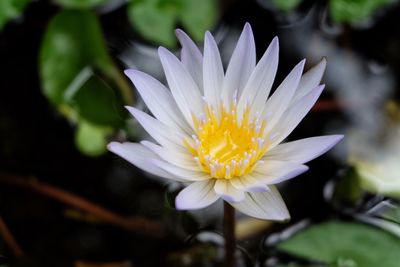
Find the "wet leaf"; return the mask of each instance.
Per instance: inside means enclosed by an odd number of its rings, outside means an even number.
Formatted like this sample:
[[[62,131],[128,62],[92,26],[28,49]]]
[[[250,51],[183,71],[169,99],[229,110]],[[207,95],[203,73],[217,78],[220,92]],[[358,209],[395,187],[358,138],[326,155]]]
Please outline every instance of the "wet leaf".
[[[323,267],[320,265],[302,265],[294,264],[291,263],[286,265],[281,264],[276,266],[277,267]]]
[[[372,16],[377,11],[381,8],[391,3],[395,3],[395,0],[330,0],[330,13],[333,21],[340,23],[353,23],[361,21],[366,20]]]
[[[215,0],[204,0],[200,1],[196,0],[181,0],[182,4],[182,9],[180,13],[180,19],[184,27],[184,29],[188,31],[192,38],[198,42],[202,41],[204,36],[205,31],[212,30],[216,23],[217,15],[217,9]]]
[[[337,182],[333,196],[333,200],[336,201],[343,202],[346,206],[351,205],[355,205],[362,197],[364,193],[360,185],[360,178],[355,168],[350,168],[341,173],[340,179],[337,179]]]
[[[295,256],[336,266],[351,266],[374,267],[378,266],[393,267],[398,266],[398,251],[400,251],[400,239],[382,230],[369,226],[355,223],[339,222],[329,222],[310,227],[300,232],[289,239],[278,244],[278,249]]]
[[[300,4],[302,0],[272,0],[276,7],[280,10],[286,12],[288,12],[294,9]]]
[[[32,0],[1,0],[0,3],[0,31],[8,21],[18,18],[27,6],[31,1]]]
[[[40,67],[44,93],[53,103],[58,104],[64,102],[64,96],[66,91],[75,79],[86,67],[102,69],[109,69],[113,68],[109,57],[106,51],[103,39],[97,19],[94,14],[88,11],[62,11],[53,18],[49,25],[42,44],[40,58]]]
[[[141,34],[145,38],[153,42],[170,47],[174,46],[175,42],[174,31],[176,20],[176,11],[177,7],[172,6],[175,4],[171,1],[170,5],[161,5],[159,0],[132,0],[128,7],[128,15],[132,24]]]
[[[176,39],[174,35],[174,30],[178,24],[182,24],[192,37],[197,41],[201,41],[206,30],[212,29],[215,24],[217,15],[216,0],[201,0],[203,1],[192,0],[131,0],[128,7],[128,16],[132,24],[140,33],[144,38],[154,43],[172,47],[176,44]]]
[[[105,3],[111,0],[53,0],[55,3],[67,8],[89,8],[97,6]]]
[[[105,153],[106,151],[107,138],[106,138],[110,131],[109,129],[102,128],[83,121],[81,121],[76,132],[76,136],[75,140],[76,144],[80,151],[89,156],[99,156]]]
[[[93,76],[80,87],[73,96],[70,101],[71,105],[78,114],[82,118],[98,125],[107,126],[111,126],[117,128],[123,126],[126,113],[126,111],[122,109],[123,104],[117,96],[112,88],[103,80],[97,76]]]
[[[61,12],[54,17],[49,25],[42,44],[40,58],[40,67],[43,92],[52,103],[70,112],[63,112],[72,120],[76,120],[76,116],[96,125],[119,127],[124,123],[124,113],[121,99],[110,84],[119,78],[118,72],[107,52],[97,18],[91,11],[83,11],[71,10]]]

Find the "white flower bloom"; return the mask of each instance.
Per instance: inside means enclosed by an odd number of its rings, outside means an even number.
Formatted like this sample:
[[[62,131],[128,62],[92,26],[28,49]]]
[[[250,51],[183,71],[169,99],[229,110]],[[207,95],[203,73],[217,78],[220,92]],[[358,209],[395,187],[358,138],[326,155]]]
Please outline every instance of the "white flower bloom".
[[[357,131],[350,132],[349,137],[349,161],[355,168],[359,177],[360,184],[362,188],[372,193],[398,198],[400,197],[400,127],[396,125],[390,125],[385,127],[389,132],[384,141],[375,139],[371,137]]]
[[[289,220],[289,214],[275,184],[294,177],[306,171],[308,167],[302,164],[324,153],[342,139],[342,135],[321,136],[280,144],[292,131],[309,111],[325,87],[319,84],[326,65],[325,59],[302,76],[305,60],[301,61],[289,74],[273,94],[269,97],[278,66],[278,39],[274,38],[261,60],[256,64],[255,43],[250,25],[246,24],[235,49],[225,73],[222,64],[218,48],[214,39],[210,33],[206,32],[203,53],[183,31],[177,29],[176,34],[182,46],[181,60],[164,48],[159,48],[159,54],[170,90],[150,76],[137,70],[127,70],[126,74],[133,82],[154,117],[132,107],[127,107],[130,112],[158,144],[147,141],[139,143],[109,143],[109,150],[122,157],[138,167],[154,175],[185,183],[187,187],[180,192],[176,199],[176,208],[183,210],[204,208],[221,198],[242,212],[257,218],[273,220]]]

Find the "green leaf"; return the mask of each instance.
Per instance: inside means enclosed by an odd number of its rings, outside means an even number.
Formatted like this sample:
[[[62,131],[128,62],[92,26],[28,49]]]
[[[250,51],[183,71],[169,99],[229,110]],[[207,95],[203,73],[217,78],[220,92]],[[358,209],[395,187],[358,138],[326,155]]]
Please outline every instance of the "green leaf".
[[[42,44],[40,56],[40,68],[43,92],[54,105],[61,107],[69,112],[64,112],[71,120],[75,120],[76,115],[93,124],[118,127],[123,124],[124,114],[122,106],[121,96],[115,93],[109,83],[120,83],[120,75],[107,52],[97,17],[90,11],[69,10],[61,12],[54,17],[49,25]]]
[[[110,129],[99,127],[83,121],[81,121],[76,132],[75,141],[76,145],[81,152],[89,156],[100,156],[106,152],[107,136],[110,132]]]
[[[189,33],[195,41],[199,42],[203,40],[205,31],[212,29],[216,23],[217,15],[217,4],[215,0],[204,0],[200,1],[196,0],[182,0],[182,9],[179,14],[180,20],[185,28]]]
[[[321,265],[300,265],[292,263],[288,264],[284,264],[286,265],[282,264],[275,266],[277,267],[321,267]]]
[[[378,266],[391,267],[395,267],[399,266],[399,260],[398,253],[400,250],[400,239],[386,232],[370,226],[355,223],[339,222],[330,222],[312,226],[304,230],[287,240],[278,244],[278,249],[292,255],[310,260],[318,261],[335,266],[348,267],[352,266],[357,267],[374,267]]]
[[[378,10],[383,7],[387,5],[395,2],[397,0],[330,0],[330,13],[332,18],[334,22],[341,23],[354,23],[366,20],[374,14]]]
[[[32,0],[1,0],[0,3],[0,31],[8,21],[14,19],[18,18],[27,6],[31,1]]]
[[[273,0],[273,2],[278,9],[285,12],[288,12],[294,9],[300,4],[302,0]]]
[[[200,1],[196,0],[131,0],[128,7],[128,16],[132,24],[140,33],[144,38],[157,44],[161,44],[172,48],[176,43],[176,39],[174,35],[174,30],[177,25],[181,23],[188,32],[197,41],[203,41],[203,36],[205,31],[213,28],[216,22],[217,14],[216,0],[204,0]]]
[[[105,3],[110,0],[53,0],[55,3],[67,8],[84,8],[82,9],[94,7]]]
[[[98,76],[93,76],[86,81],[86,83],[77,90],[71,98],[71,105],[78,114],[84,119],[99,125],[111,126],[118,128],[124,125],[126,115],[126,111],[122,109],[123,104],[109,85]]]
[[[129,3],[128,10],[128,16],[132,24],[141,34],[145,38],[152,42],[170,47],[174,47],[176,40],[175,42],[174,30],[176,22],[176,9],[179,8],[174,6],[174,2],[170,1],[165,2],[171,2],[170,5],[162,5],[160,0],[133,0]]]
[[[338,201],[346,203],[346,205],[355,205],[361,199],[364,192],[360,185],[360,178],[355,168],[351,168],[347,169],[337,181],[333,197],[334,197],[333,201]]]

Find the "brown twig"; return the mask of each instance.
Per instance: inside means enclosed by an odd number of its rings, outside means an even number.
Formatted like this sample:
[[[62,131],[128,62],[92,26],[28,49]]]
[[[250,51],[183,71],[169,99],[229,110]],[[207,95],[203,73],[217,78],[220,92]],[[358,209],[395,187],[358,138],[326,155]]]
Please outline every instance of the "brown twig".
[[[19,245],[14,237],[11,233],[6,224],[1,216],[0,217],[0,234],[3,238],[5,242],[16,257],[21,258],[19,257],[23,257],[24,253],[22,249]]]
[[[228,203],[224,200],[224,210],[223,227],[223,231],[225,239],[225,262],[224,266],[227,267],[234,267],[235,265],[235,250],[236,246],[235,229],[235,211],[233,207]]]
[[[157,222],[141,217],[136,217],[127,219],[83,198],[53,186],[35,180],[13,175],[0,173],[0,182],[10,185],[29,189],[46,196],[89,213],[105,222],[115,225],[127,230],[144,234],[156,237],[162,237],[164,234],[164,230],[161,224]]]
[[[318,100],[312,109],[311,111],[316,112],[325,112],[336,111],[340,110],[345,107],[345,104],[342,103],[334,100]]]

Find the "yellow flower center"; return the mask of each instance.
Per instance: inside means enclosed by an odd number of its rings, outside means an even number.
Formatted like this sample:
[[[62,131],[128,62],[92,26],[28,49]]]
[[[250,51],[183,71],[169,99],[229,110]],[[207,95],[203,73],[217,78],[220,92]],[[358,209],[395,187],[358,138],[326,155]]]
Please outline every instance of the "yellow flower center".
[[[267,144],[264,139],[265,120],[261,121],[255,116],[250,119],[250,109],[248,105],[245,109],[241,121],[237,121],[237,109],[234,101],[230,108],[226,109],[222,104],[218,114],[209,104],[205,105],[205,113],[198,116],[192,114],[194,124],[196,132],[191,139],[185,140],[185,145],[193,155],[195,160],[202,170],[215,178],[223,178],[228,179],[245,175],[251,172],[256,164],[267,150]]]

